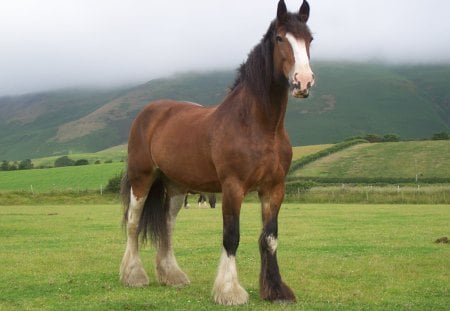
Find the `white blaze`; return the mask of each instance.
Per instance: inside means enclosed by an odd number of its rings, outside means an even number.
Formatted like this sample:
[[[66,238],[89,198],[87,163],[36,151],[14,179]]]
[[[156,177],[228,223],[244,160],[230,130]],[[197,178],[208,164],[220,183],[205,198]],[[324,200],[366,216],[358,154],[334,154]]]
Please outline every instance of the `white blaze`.
[[[308,54],[307,53],[306,42],[302,39],[296,39],[291,33],[287,33],[286,38],[292,47],[295,63],[292,69],[290,74],[292,81],[296,81],[301,83],[301,88],[306,89],[308,83],[311,83],[311,87],[314,83],[313,73],[310,67]]]

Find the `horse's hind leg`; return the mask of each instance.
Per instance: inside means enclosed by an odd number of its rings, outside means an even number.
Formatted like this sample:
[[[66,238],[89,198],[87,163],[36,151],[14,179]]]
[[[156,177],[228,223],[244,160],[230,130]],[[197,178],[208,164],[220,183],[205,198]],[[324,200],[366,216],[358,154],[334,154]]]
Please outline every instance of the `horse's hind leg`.
[[[126,220],[127,240],[126,249],[121,263],[120,272],[120,280],[124,285],[132,287],[141,287],[149,284],[149,278],[143,267],[138,251],[138,238],[139,234],[138,227],[148,192],[149,186],[136,186],[136,190],[131,187],[130,192],[130,201],[127,210]],[[140,185],[151,185],[152,181],[152,177],[147,177],[142,179]]]
[[[167,214],[167,236],[161,238],[157,245],[156,266],[156,272],[158,279],[161,284],[173,286],[183,286],[189,284],[190,282],[186,274],[182,271],[178,265],[173,251],[172,242],[172,235],[175,225],[177,215],[183,204],[185,196],[185,192],[176,189],[169,186],[167,190],[167,194],[169,202],[168,203],[169,210]]]

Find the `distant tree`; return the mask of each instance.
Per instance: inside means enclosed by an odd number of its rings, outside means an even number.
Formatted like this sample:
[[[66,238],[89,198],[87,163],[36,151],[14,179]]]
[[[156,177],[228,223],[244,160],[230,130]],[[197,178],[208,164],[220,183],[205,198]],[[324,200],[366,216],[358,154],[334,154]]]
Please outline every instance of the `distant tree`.
[[[25,159],[27,160],[23,160],[19,163],[18,168],[20,170],[22,170],[33,169],[33,165],[34,166],[31,160],[29,159]]]
[[[89,164],[88,160],[84,159],[80,159],[78,160],[73,164],[76,166],[87,165]]]
[[[3,160],[0,166],[0,170],[4,171],[8,171],[9,169],[9,161]]]
[[[67,156],[64,156],[57,158],[54,163],[55,168],[56,167],[73,166],[75,163],[75,161],[71,159]]]
[[[450,135],[446,132],[439,132],[441,133],[437,133],[433,134],[432,139],[433,140],[450,140]]]
[[[100,164],[102,162],[99,160],[97,160],[93,163],[96,164]]]
[[[383,136],[383,140],[381,141],[386,142],[397,142],[401,140],[399,135],[395,134],[387,134]]]
[[[16,160],[14,163],[10,164],[8,169],[9,171],[13,171],[18,169],[18,163]]]
[[[106,160],[104,163],[110,164],[108,163],[113,163],[113,161],[111,160]]]

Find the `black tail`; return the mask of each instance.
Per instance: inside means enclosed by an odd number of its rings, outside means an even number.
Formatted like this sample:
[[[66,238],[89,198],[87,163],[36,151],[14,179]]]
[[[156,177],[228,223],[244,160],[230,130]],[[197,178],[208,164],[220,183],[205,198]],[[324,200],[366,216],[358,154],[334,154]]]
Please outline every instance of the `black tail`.
[[[158,176],[152,185],[144,205],[143,211],[140,220],[138,229],[144,241],[150,239],[154,245],[164,243],[167,239],[167,216],[168,209],[166,205],[167,201],[167,192],[162,177]]]
[[[168,208],[166,208],[166,202],[167,192],[162,177],[158,176],[153,183],[147,196],[139,222],[138,231],[141,236],[143,241],[146,242],[149,238],[153,244],[156,245],[167,241],[167,214]],[[130,201],[131,185],[128,179],[127,173],[125,173],[122,179],[121,186],[121,190],[122,202],[124,206],[124,224],[126,224],[128,217],[128,212]]]

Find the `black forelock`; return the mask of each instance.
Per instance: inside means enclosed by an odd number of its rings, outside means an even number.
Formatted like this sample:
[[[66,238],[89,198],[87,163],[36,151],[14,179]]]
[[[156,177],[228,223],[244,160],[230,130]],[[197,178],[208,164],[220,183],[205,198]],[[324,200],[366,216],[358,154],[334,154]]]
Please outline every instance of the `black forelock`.
[[[312,36],[310,30],[306,23],[300,21],[299,14],[289,13],[288,12],[286,21],[280,27],[284,27],[285,31],[290,33],[296,37],[297,38],[304,38],[307,42]]]

